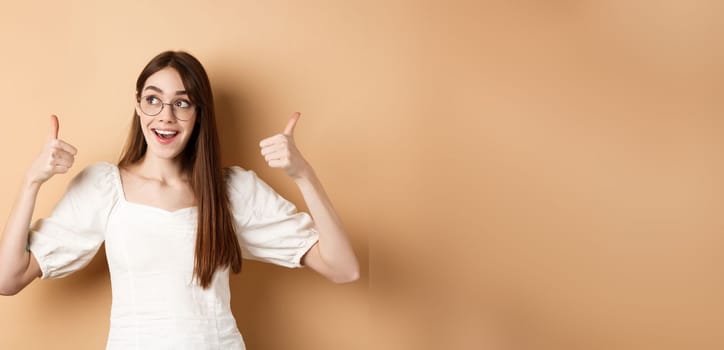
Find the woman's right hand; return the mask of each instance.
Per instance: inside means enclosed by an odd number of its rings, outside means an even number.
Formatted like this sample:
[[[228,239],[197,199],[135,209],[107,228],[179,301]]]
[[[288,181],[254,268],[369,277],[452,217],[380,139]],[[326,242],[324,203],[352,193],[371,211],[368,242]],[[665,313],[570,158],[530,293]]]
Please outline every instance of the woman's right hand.
[[[40,154],[31,165],[26,174],[26,178],[29,183],[39,185],[50,179],[53,175],[65,173],[70,169],[74,162],[74,157],[77,153],[77,149],[71,145],[63,141],[58,139],[59,122],[56,115],[51,115],[51,127],[48,138]]]

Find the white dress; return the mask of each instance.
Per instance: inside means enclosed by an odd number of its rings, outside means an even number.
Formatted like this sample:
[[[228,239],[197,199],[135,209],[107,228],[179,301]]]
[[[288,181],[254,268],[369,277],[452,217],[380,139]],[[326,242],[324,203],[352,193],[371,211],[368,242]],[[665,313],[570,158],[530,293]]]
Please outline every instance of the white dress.
[[[86,168],[72,180],[66,192],[48,218],[37,220],[30,231],[28,248],[40,264],[43,279],[64,277],[86,266],[104,242],[112,282],[112,304],[107,349],[246,349],[230,308],[229,268],[217,271],[209,288],[204,290],[192,279],[197,218],[197,208],[193,207],[172,211],[130,202],[125,199],[117,166],[110,163],[97,163]],[[319,238],[310,214],[297,211],[296,207],[278,194],[252,171],[232,166],[226,174],[231,207],[243,258],[259,260],[287,267],[301,267],[300,259]]]

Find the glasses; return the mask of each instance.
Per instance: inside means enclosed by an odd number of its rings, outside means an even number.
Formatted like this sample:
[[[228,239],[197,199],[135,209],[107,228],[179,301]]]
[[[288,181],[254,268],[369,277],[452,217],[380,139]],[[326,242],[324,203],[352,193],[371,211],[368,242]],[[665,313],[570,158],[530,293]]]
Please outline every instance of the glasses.
[[[174,117],[181,121],[187,121],[193,117],[196,109],[194,104],[187,100],[182,98],[177,99],[169,103],[165,103],[158,97],[154,95],[148,95],[140,98],[138,102],[140,106],[141,111],[148,116],[155,116],[160,114],[165,106],[166,105],[171,106]]]

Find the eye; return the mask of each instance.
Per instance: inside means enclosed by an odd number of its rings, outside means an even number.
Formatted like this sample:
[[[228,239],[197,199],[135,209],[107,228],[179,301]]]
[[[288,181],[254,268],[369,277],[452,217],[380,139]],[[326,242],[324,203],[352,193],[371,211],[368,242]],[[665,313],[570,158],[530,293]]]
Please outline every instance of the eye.
[[[160,98],[159,100],[156,96],[150,95],[145,97],[144,98],[145,102],[149,104],[154,105],[160,103]]]
[[[182,108],[187,108],[191,107],[191,103],[189,101],[181,99],[182,100],[178,100],[173,104],[177,107]]]

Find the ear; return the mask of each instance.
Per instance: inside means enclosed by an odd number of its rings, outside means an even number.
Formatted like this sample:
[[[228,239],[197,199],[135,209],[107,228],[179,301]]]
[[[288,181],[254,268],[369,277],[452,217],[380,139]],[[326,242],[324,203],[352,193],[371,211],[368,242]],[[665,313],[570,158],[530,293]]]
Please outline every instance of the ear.
[[[133,96],[134,105],[135,111],[138,116],[141,116],[142,114],[140,109],[140,105],[139,101],[140,95],[139,97],[138,93],[134,93]]]

